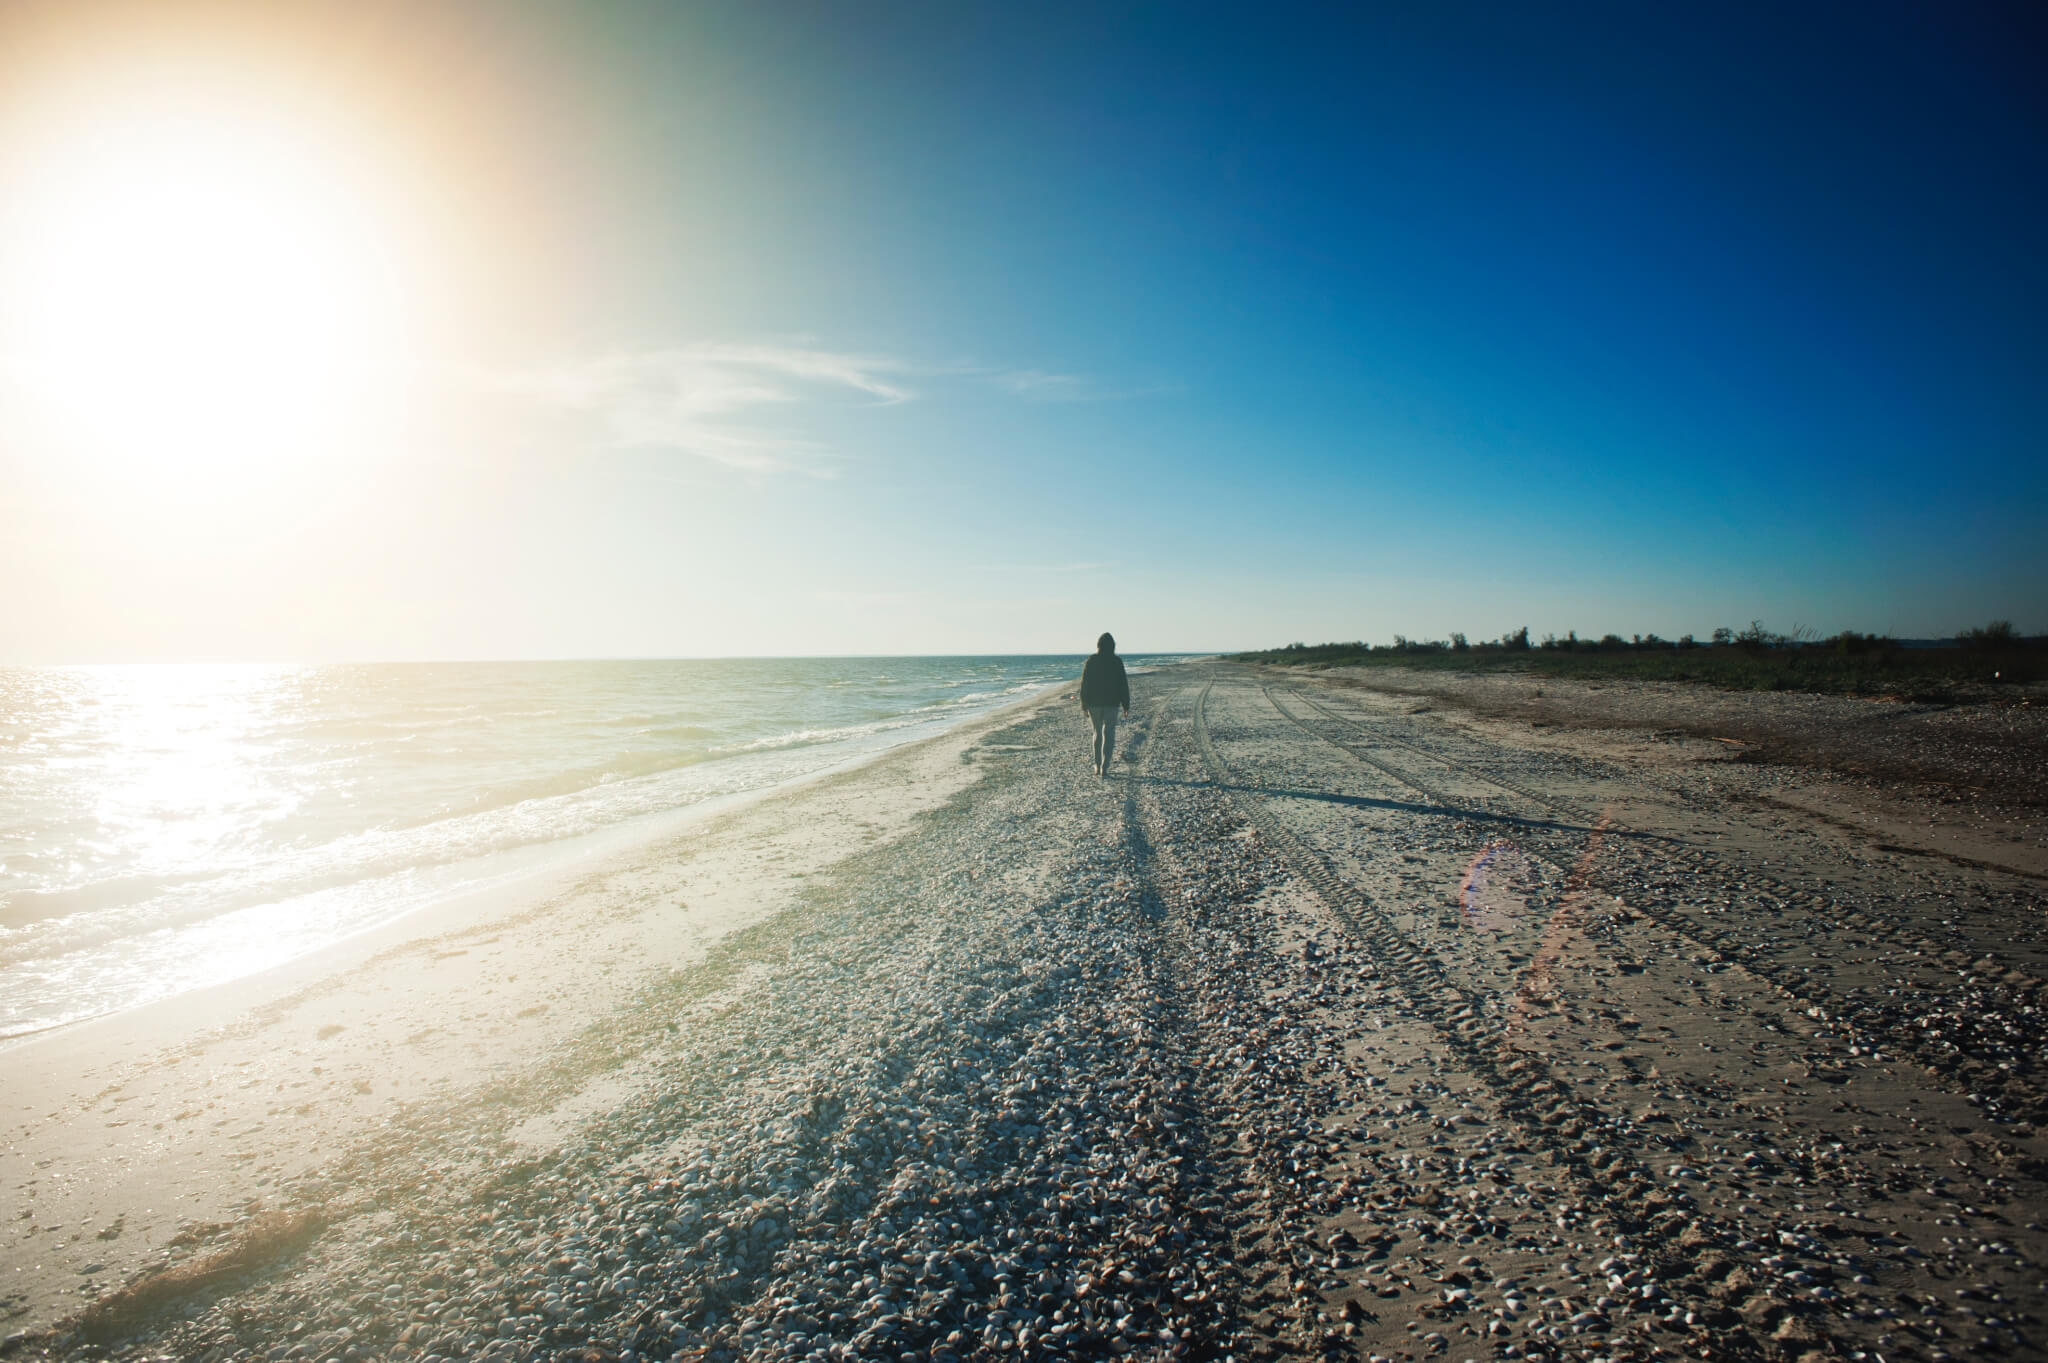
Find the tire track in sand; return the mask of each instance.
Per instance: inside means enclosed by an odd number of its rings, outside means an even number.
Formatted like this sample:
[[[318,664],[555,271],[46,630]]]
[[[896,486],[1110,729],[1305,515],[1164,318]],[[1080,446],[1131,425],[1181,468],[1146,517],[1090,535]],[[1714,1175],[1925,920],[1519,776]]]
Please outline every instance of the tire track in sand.
[[[1719,964],[1751,975],[1795,1002],[1803,1015],[1841,1028],[1859,1048],[1911,1058],[1947,1089],[1970,1097],[1987,1108],[2038,1123],[2048,1120],[2048,1088],[2000,1063],[1963,1050],[1953,1042],[1930,1040],[1905,1009],[1854,998],[1816,983],[1803,970],[1761,958],[1751,942],[1735,931],[1717,928],[1694,917],[1650,908],[1619,885],[1614,874],[1587,866],[1586,882]],[[1274,709],[1300,729],[1447,809],[1460,807],[1454,796],[1352,744],[1322,733],[1277,702],[1268,684],[1260,683]],[[1378,731],[1329,709],[1314,698],[1292,689],[1289,693],[1328,717],[1376,740],[1383,738],[1563,814],[1579,818],[1579,811],[1502,778]],[[1887,940],[1905,951],[1932,952],[1952,964],[1971,965],[1967,958],[1886,920],[1839,905],[1830,905],[1842,924]],[[1652,851],[1694,874],[1718,872],[1724,878],[1770,882],[1786,896],[1806,896],[1777,880],[1729,865],[1699,849],[1678,849],[1659,844]],[[2048,1016],[2048,984],[2023,975],[2019,984],[2011,985],[2017,1016]],[[1538,850],[1532,854],[1557,870],[1571,872],[1561,859]],[[1635,832],[1610,822],[1616,832]]]
[[[1660,1183],[1639,1159],[1614,1145],[1645,1140],[1614,1114],[1568,1096],[1567,1082],[1538,1057],[1524,1052],[1503,1063],[1480,1001],[1464,988],[1435,955],[1413,944],[1364,892],[1340,879],[1290,830],[1232,780],[1230,769],[1216,751],[1205,716],[1213,678],[1195,700],[1196,745],[1215,781],[1297,877],[1309,886],[1347,933],[1369,945],[1387,983],[1403,998],[1411,1014],[1430,1025],[1459,1065],[1490,1090],[1500,1113],[1558,1158],[1562,1169],[1587,1201],[1605,1208],[1618,1224],[1638,1227],[1637,1200]],[[1650,1249],[1657,1276],[1677,1286],[1694,1272],[1708,1245],[1716,1259],[1738,1263],[1760,1281],[1770,1275],[1760,1256],[1735,1247],[1748,1243],[1680,1193],[1674,1197],[1690,1215],[1687,1233]],[[1720,1345],[1761,1358],[1769,1355],[1760,1340],[1738,1345],[1739,1326],[1718,1331]],[[1715,1303],[1700,1299],[1696,1308],[1702,1316],[1723,1314]],[[1589,1159],[1596,1146],[1606,1146],[1602,1166]]]

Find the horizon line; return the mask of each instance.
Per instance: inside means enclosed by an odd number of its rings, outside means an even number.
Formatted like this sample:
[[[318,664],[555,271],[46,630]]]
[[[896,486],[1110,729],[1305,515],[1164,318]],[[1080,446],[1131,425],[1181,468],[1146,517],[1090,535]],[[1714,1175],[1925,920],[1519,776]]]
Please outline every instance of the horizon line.
[[[789,661],[1002,658],[1086,658],[1093,650],[1046,652],[827,653],[755,654],[568,655],[521,657],[376,657],[301,659],[207,658],[149,658],[55,661],[0,661],[0,668],[64,668],[154,666],[313,667],[334,666],[573,663],[578,662],[763,661]],[[1197,657],[1258,650],[1236,649],[1169,649],[1119,650],[1119,656],[1146,657]]]

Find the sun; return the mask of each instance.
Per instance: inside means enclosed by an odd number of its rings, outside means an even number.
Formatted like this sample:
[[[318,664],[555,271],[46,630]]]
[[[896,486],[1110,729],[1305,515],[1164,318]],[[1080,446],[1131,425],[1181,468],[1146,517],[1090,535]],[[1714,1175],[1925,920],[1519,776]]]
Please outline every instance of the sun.
[[[0,240],[0,362],[16,403],[44,436],[72,452],[186,472],[312,452],[345,439],[409,349],[404,246],[360,154],[288,108],[188,89],[131,96],[58,122],[16,153]]]

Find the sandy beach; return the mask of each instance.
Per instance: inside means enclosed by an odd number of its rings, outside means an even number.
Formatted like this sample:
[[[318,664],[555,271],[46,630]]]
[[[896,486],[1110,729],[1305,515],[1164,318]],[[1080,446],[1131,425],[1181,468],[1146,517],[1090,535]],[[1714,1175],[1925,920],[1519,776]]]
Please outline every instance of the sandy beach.
[[[2048,1064],[2048,858],[2031,763],[2002,778],[1997,717],[1969,730],[1968,782],[1946,782],[1922,743],[1909,773],[1838,756],[1876,710],[1807,715],[1804,744],[1755,761],[1771,716],[1732,734],[1728,697],[1667,687],[1632,705],[1436,692],[1393,680],[1194,663],[1141,676],[1111,777],[1096,780],[1069,688],[534,883],[442,907],[262,976],[2,1049],[0,1296],[10,1357],[507,1359],[1125,1357],[1912,1358],[2041,1356],[2048,1299]]]

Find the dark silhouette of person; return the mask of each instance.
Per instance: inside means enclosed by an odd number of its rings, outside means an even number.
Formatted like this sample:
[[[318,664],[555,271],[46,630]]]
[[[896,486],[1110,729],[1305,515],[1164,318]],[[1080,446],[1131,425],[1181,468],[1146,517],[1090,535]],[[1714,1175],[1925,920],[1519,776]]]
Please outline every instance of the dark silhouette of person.
[[[1083,668],[1079,692],[1080,703],[1093,726],[1093,766],[1097,777],[1105,777],[1114,751],[1116,727],[1119,711],[1128,716],[1130,703],[1129,681],[1122,661],[1116,653],[1114,637],[1105,631],[1098,639],[1097,652],[1088,658]]]

